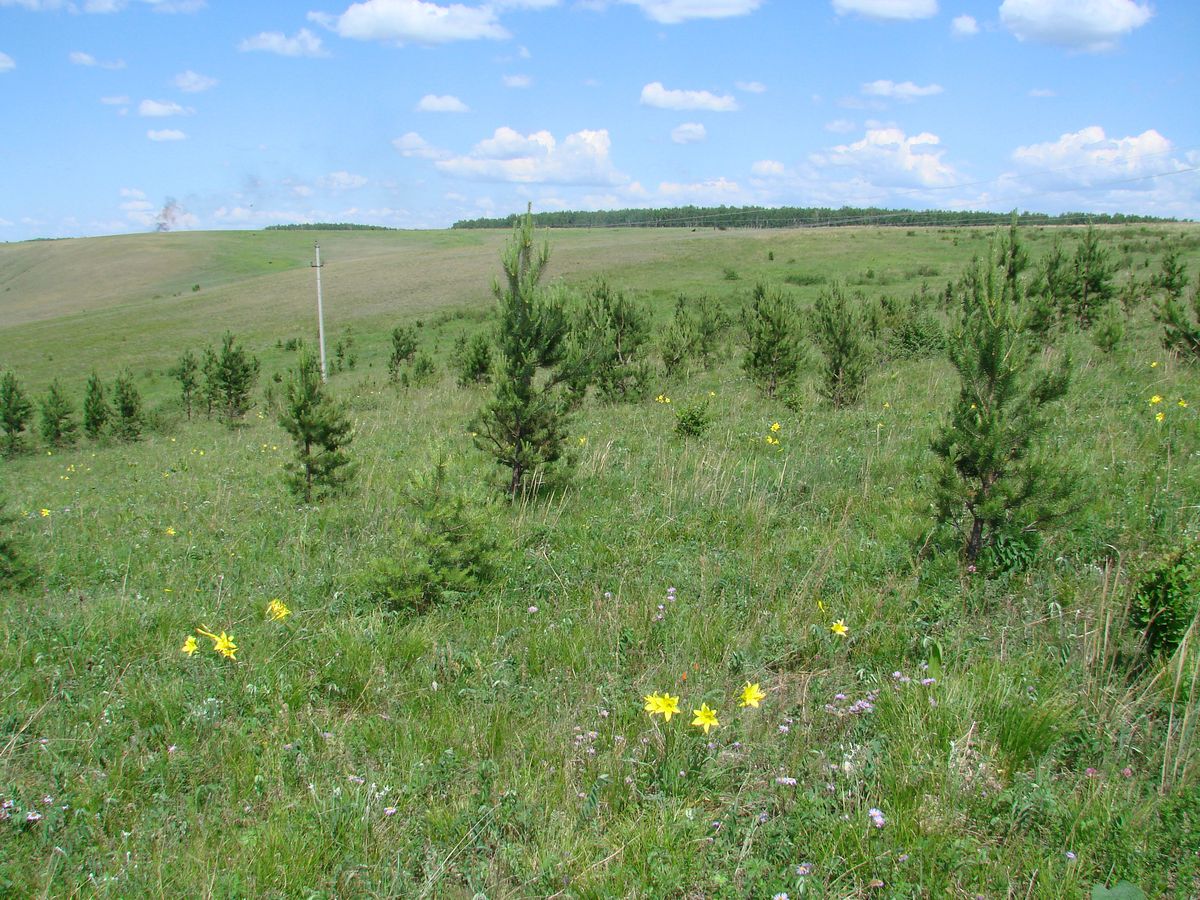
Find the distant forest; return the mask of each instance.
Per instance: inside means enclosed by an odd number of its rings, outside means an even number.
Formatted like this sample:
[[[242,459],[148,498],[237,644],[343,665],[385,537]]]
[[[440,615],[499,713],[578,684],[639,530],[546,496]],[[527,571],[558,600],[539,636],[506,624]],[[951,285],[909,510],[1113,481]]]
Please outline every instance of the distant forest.
[[[843,207],[839,209],[804,207],[703,207],[688,206],[670,208],[540,212],[533,215],[537,226],[562,228],[619,227],[746,228],[776,228],[862,225],[921,226],[942,226],[1006,224],[1011,221],[1012,213],[930,210],[900,210],[877,208]],[[1062,225],[1092,222],[1096,224],[1117,224],[1178,221],[1159,217],[1075,212],[1057,215],[1023,212],[1017,215],[1021,225]],[[506,228],[515,225],[519,214],[515,213],[503,218],[481,218],[456,221],[452,228]]]
[[[352,230],[386,231],[395,229],[383,226],[351,223],[302,223],[298,224],[287,224],[267,226],[264,230],[329,231]]]

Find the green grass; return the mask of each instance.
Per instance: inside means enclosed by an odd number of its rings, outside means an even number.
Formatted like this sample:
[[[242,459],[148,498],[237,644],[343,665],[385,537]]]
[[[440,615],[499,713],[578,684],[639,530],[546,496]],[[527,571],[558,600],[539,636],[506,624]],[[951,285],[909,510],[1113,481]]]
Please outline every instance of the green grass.
[[[643,404],[585,405],[570,426],[574,475],[513,508],[498,500],[503,473],[473,448],[465,426],[487,392],[456,387],[443,362],[455,336],[486,326],[500,233],[322,233],[330,335],[352,327],[361,361],[330,384],[351,406],[360,472],[347,494],[316,507],[297,506],[282,484],[286,433],[256,410],[240,428],[183,419],[165,367],[230,328],[264,359],[262,387],[293,361],[275,342],[309,334],[313,286],[307,264],[313,234],[273,233],[164,235],[0,247],[0,364],[37,392],[55,376],[81,391],[88,372],[132,365],[157,423],[139,444],[91,443],[0,461],[0,480],[37,582],[0,596],[0,796],[16,804],[0,828],[0,886],[14,896],[772,897],[926,896],[1075,897],[1126,878],[1154,897],[1199,893],[1195,644],[1171,666],[1130,671],[1123,605],[1140,570],[1200,530],[1200,403],[1195,366],[1164,354],[1147,308],[1134,313],[1124,345],[1108,357],[1081,335],[1066,334],[1078,377],[1049,438],[1086,484],[1072,520],[1050,530],[1032,567],[1005,577],[968,576],[931,528],[929,442],[957,390],[945,359],[880,363],[859,406],[837,412],[818,402],[811,373],[790,408],[764,401],[741,374],[736,341],[711,368],[656,383]],[[755,282],[800,273],[904,298],[927,280],[935,293],[985,250],[991,231],[846,229],[790,232],[579,231],[549,234],[556,274],[575,284],[601,273],[651,304],[661,326],[679,293],[710,292],[735,312]],[[454,488],[468,495],[501,551],[497,578],[482,590],[412,619],[392,615],[372,601],[363,574],[419,527],[404,486],[445,452]],[[421,318],[421,344],[441,366],[433,385],[404,392],[386,382],[388,330]],[[1157,264],[1162,233],[1196,235],[1192,226],[1106,229],[1115,252]],[[681,440],[661,391],[677,405],[710,397],[714,423],[702,438]],[[238,660],[178,650],[198,626],[235,636]],[[642,712],[643,694],[678,694],[683,714],[666,724]],[[688,724],[702,701],[716,709],[722,725],[707,738]],[[768,691],[759,710],[736,705],[746,680]],[[118,261],[103,292],[87,269],[104,256]],[[294,611],[283,623],[264,615],[276,596]],[[1027,241],[1039,257],[1055,232],[1029,231]],[[807,306],[822,285],[788,286]],[[1161,426],[1147,400],[1166,397]],[[780,449],[762,440],[779,421]],[[867,697],[872,711],[845,711]]]

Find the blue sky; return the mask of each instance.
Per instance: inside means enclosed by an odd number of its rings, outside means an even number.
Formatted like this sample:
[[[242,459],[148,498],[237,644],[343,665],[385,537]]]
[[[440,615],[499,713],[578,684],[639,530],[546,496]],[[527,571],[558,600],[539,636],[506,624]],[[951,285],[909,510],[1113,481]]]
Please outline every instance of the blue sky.
[[[203,0],[0,0],[0,240],[137,232],[162,224],[179,229],[247,228],[287,222],[351,221],[401,227],[446,227],[458,218],[508,214],[532,202],[536,210],[724,204],[1112,211],[1200,218],[1200,5],[1193,0],[647,0],[386,0],[235,3]]]

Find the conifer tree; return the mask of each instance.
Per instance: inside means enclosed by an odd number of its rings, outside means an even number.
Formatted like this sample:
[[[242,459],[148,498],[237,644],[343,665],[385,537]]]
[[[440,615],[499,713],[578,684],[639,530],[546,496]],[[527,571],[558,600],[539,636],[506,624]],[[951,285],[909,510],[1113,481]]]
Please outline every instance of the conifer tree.
[[[742,323],[747,335],[747,347],[742,366],[751,379],[763,390],[768,398],[774,398],[778,390],[793,383],[803,360],[800,320],[793,302],[778,288],[768,289],[760,282],[754,288],[750,306],[743,311]]]
[[[74,419],[75,409],[56,378],[52,383],[46,395],[40,402],[40,432],[43,440],[46,444],[57,447],[64,447],[74,445],[78,424]]]
[[[188,421],[192,416],[193,402],[196,390],[199,386],[200,372],[200,364],[192,350],[188,349],[180,357],[176,364],[168,373],[180,383],[181,399]]]
[[[21,389],[13,373],[8,370],[0,380],[0,422],[4,430],[4,455],[11,456],[21,449],[21,432],[25,430],[32,412],[32,405]]]
[[[412,363],[418,348],[418,339],[415,327],[411,326],[396,326],[391,333],[392,349],[388,365],[388,372],[392,380],[398,380],[403,366]]]
[[[113,403],[115,415],[113,430],[116,436],[122,441],[135,441],[140,437],[144,423],[141,398],[130,371],[127,367],[119,373],[113,388]]]
[[[218,357],[211,346],[206,346],[202,352],[201,369],[204,379],[202,390],[206,416],[211,418],[218,405],[220,396],[219,367]]]
[[[1098,234],[1090,223],[1083,239],[1077,248],[1073,263],[1073,278],[1070,291],[1072,310],[1078,325],[1085,329],[1089,329],[1113,295],[1115,290],[1113,279],[1114,268],[1110,260],[1108,251],[1101,247]]]
[[[1071,483],[1060,473],[1051,471],[1037,454],[1037,443],[1048,425],[1048,405],[1064,396],[1069,386],[1069,361],[1065,360],[1055,370],[1039,370],[1035,364],[1036,352],[1022,326],[1023,287],[1006,265],[1001,283],[997,284],[997,268],[990,263],[981,271],[977,261],[972,281],[979,289],[963,291],[961,319],[950,345],[950,358],[960,378],[959,395],[946,422],[930,446],[943,463],[934,494],[939,519],[956,527],[964,539],[964,558],[973,565],[982,549],[992,544],[1002,531],[1030,532],[1060,512]],[[1015,229],[1009,240],[1016,241]]]
[[[644,396],[649,383],[650,369],[641,354],[649,336],[649,316],[643,308],[602,278],[589,288],[575,318],[568,353],[569,361],[564,368],[570,368],[568,388],[581,400],[589,384],[594,386],[602,398],[609,402],[634,401]]]
[[[562,361],[566,324],[560,297],[549,296],[538,288],[549,258],[549,245],[535,246],[532,214],[529,210],[516,224],[512,236],[501,257],[505,280],[492,284],[499,306],[498,351],[493,398],[474,418],[471,427],[476,445],[489,453],[509,471],[508,496],[515,501],[529,475],[560,460],[566,435],[567,405],[558,386],[562,374],[552,370]]]
[[[491,379],[492,355],[490,343],[485,334],[477,333],[468,340],[464,335],[455,342],[454,363],[458,385],[462,387],[486,383]]]
[[[105,390],[102,382],[94,370],[87,381],[83,410],[83,424],[84,430],[88,437],[94,440],[101,436],[111,416],[112,412],[105,395]]]
[[[18,589],[27,585],[33,580],[34,571],[27,554],[27,549],[20,540],[16,519],[8,510],[3,496],[0,496],[0,589],[12,588]]]
[[[860,312],[849,304],[841,287],[834,283],[828,291],[822,291],[814,307],[814,338],[824,357],[820,393],[830,401],[836,409],[856,403],[865,385],[872,353],[866,339]]]
[[[352,465],[346,450],[353,438],[352,425],[340,404],[327,394],[320,376],[319,364],[309,351],[302,349],[297,369],[287,387],[287,398],[278,422],[293,438],[297,460],[286,465],[288,486],[307,503],[312,501],[313,497],[334,491],[352,475]]]
[[[216,396],[222,418],[229,424],[241,419],[253,404],[251,394],[260,369],[257,358],[250,356],[240,344],[235,344],[233,333],[227,332],[223,337],[221,350],[216,356],[214,376]]]

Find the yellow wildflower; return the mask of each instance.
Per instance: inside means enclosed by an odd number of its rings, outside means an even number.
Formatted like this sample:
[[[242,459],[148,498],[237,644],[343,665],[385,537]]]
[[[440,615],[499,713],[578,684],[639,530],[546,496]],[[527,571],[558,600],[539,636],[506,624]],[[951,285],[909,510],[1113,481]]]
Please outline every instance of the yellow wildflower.
[[[168,536],[175,536],[177,532],[173,527],[169,526],[165,529],[165,534]]]
[[[267,608],[267,614],[273,619],[277,621],[281,621],[291,614],[291,611],[280,599],[276,598],[271,600]]]
[[[51,513],[50,509],[46,508],[41,508],[40,513],[41,517],[50,517]]]
[[[656,693],[644,695],[644,710],[652,716],[658,713],[662,697]]]
[[[218,653],[227,658],[236,660],[237,645],[233,641],[232,636],[228,635],[223,630],[218,636],[201,628],[196,628],[197,632],[211,639],[214,643],[213,650]]]
[[[1160,423],[1164,421],[1166,415],[1162,412],[1158,412],[1155,417],[1156,421]]]
[[[1151,397],[1149,401],[1149,405],[1155,405],[1162,402],[1162,397],[1156,394]]]
[[[720,726],[714,710],[710,709],[707,703],[703,703],[700,709],[693,710],[695,717],[691,724],[695,726],[703,728],[705,735],[708,735],[711,729]]]
[[[778,433],[781,429],[781,425],[779,422],[775,422],[770,426],[770,430],[774,433]]]
[[[833,623],[830,627],[832,633],[840,637],[845,638],[848,634],[848,629],[843,620],[839,619]]]
[[[1150,365],[1151,368],[1156,368],[1160,365],[1158,361],[1152,361]]]
[[[678,696],[672,696],[668,693],[664,693],[660,698],[658,712],[663,715],[664,721],[669,722],[671,717],[676,714],[680,713],[679,700]]]
[[[743,707],[750,707],[759,708],[761,701],[766,697],[765,693],[761,691],[759,683],[754,683],[746,682],[745,686],[742,692],[740,705]]]
[[[197,642],[194,636],[189,635],[186,639],[184,644],[179,650],[190,657],[197,651],[198,647]]]
[[[1177,405],[1181,408],[1188,408],[1188,404],[1186,400],[1182,398],[1180,398]]]

